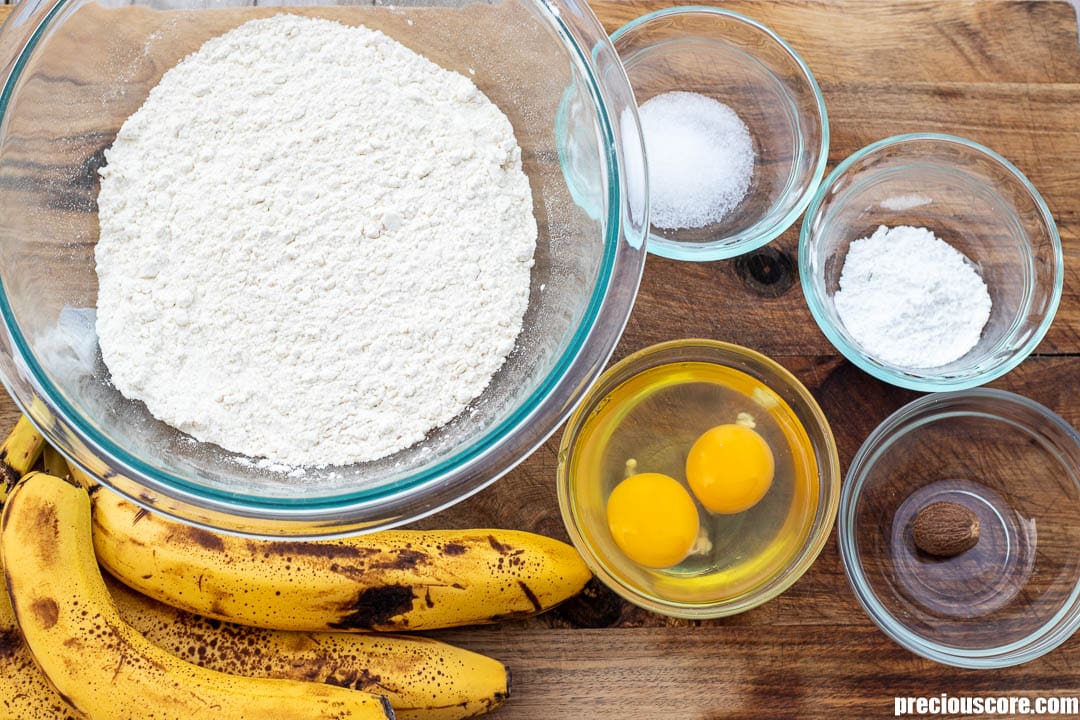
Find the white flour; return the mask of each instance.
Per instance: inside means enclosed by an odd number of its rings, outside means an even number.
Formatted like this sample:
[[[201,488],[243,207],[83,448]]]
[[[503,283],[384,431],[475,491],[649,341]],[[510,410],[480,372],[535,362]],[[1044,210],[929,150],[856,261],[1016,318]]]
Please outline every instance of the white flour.
[[[346,464],[380,458],[420,441],[428,431],[451,420],[482,392],[514,346],[526,310],[537,230],[519,149],[508,120],[467,78],[439,67],[378,32],[317,19],[281,15],[248,23],[207,43],[167,73],[139,110],[126,121],[106,157],[98,203],[101,235],[96,251],[99,286],[97,328],[103,357],[117,388],[127,397],[142,400],[156,417],[197,438],[237,452],[293,465]]]
[[[834,302],[838,315],[853,338],[868,354],[888,364],[908,368],[927,368],[940,367],[960,358],[977,344],[990,314],[991,300],[986,285],[974,268],[961,253],[925,228],[880,226],[872,236],[852,242],[844,262]]]

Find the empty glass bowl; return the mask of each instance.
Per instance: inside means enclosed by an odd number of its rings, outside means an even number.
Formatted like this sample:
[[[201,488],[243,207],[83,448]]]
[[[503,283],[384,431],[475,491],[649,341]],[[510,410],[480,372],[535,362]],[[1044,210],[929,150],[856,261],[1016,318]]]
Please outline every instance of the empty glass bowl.
[[[992,150],[958,137],[934,134],[914,134],[891,137],[864,148],[842,162],[821,185],[803,220],[799,251],[799,275],[809,309],[829,341],[851,362],[877,378],[902,387],[924,391],[965,389],[983,384],[1009,371],[1029,355],[1047,332],[1057,309],[1063,285],[1063,251],[1054,220],[1039,193],[1017,168]],[[960,359],[936,368],[895,367],[871,355],[848,333],[833,304],[850,242],[872,235],[881,225],[924,227],[967,257],[986,285],[993,303],[990,317],[976,346]]]
[[[648,610],[676,617],[705,618],[728,616],[753,608],[781,594],[809,569],[829,537],[838,505],[840,469],[834,439],[827,421],[811,394],[794,376],[776,362],[747,348],[712,340],[688,339],[658,344],[629,355],[606,371],[569,420],[559,448],[558,482],[559,507],[570,538],[598,578],[622,597]],[[628,557],[615,541],[608,524],[607,503],[614,488],[630,474],[662,473],[687,487],[686,463],[689,451],[701,434],[719,425],[749,423],[772,450],[776,472],[764,496],[746,509],[717,508],[713,513],[695,499],[699,519],[698,538],[689,554],[675,566],[661,569],[646,568]],[[732,460],[713,457],[710,462],[725,464]],[[656,543],[656,539],[641,535],[643,543]]]
[[[644,260],[646,186],[632,171],[643,167],[643,153],[632,93],[606,33],[586,5],[578,0],[510,0],[493,5],[457,0],[425,0],[402,7],[357,5],[349,0],[304,4],[239,0],[140,0],[122,4],[75,0],[19,4],[0,32],[0,61],[7,65],[0,112],[0,305],[4,331],[0,340],[0,376],[19,404],[62,452],[113,488],[139,502],[193,522],[239,532],[266,535],[324,535],[391,527],[434,512],[492,483],[549,436],[604,367],[631,310]],[[98,352],[95,331],[98,169],[117,132],[167,70],[206,41],[249,20],[282,12],[312,15],[380,30],[449,69],[471,78],[511,120],[530,181],[539,231],[529,306],[515,349],[482,395],[465,412],[415,446],[371,463],[280,471],[191,438],[154,419],[142,404],[125,399],[112,385]],[[575,201],[559,165],[562,141],[598,159],[578,172],[589,173],[588,190]],[[562,134],[555,132],[556,109],[567,95],[577,110]]]
[[[688,6],[654,11],[627,24],[611,35],[640,106],[659,94],[677,91],[700,93],[730,106],[748,128],[756,158],[751,183],[744,199],[719,221],[704,227],[672,230],[652,226],[648,249],[657,255],[681,260],[708,261],[733,257],[761,247],[787,229],[805,209],[825,172],[829,139],[827,115],[820,89],[805,62],[785,41],[759,22],[730,11],[712,7]]]
[[[923,396],[891,415],[867,439],[853,460],[843,486],[838,528],[843,565],[860,604],[885,633],[902,646],[934,661],[967,668],[995,668],[1026,662],[1052,650],[1070,637],[1080,622],[1080,434],[1044,406],[1014,394],[989,388]],[[962,504],[979,519],[979,537],[974,547],[950,558],[929,556],[914,546],[912,524],[921,508],[938,501]]]

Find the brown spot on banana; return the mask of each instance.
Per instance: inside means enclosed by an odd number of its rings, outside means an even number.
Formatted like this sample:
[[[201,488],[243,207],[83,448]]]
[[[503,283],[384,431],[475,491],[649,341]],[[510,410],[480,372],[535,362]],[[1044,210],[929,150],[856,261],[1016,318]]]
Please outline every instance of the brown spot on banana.
[[[492,535],[488,535],[487,539],[492,548],[502,555],[508,554],[513,548],[500,542]]]
[[[59,716],[64,720],[73,720],[75,719],[73,703],[70,698],[52,688],[52,689],[59,701],[63,702],[63,707],[54,707],[53,710],[54,710],[64,714]],[[34,670],[37,670],[35,666]]]
[[[51,598],[38,598],[32,601],[31,609],[41,628],[46,629],[50,629],[56,625],[59,614],[59,608],[55,600]]]
[[[447,543],[441,548],[444,555],[455,557],[465,554],[468,548],[464,545],[459,543]]]
[[[428,564],[430,559],[427,553],[408,549],[402,549],[397,551],[394,559],[383,561],[373,562],[368,566],[370,570],[411,570],[416,568],[421,565]]]
[[[247,545],[252,552],[266,556],[289,556],[326,559],[339,561],[364,559],[382,552],[376,547],[360,547],[334,543],[265,541],[251,542]]]
[[[0,631],[0,660],[6,660],[14,657],[16,653],[24,647],[22,637],[17,628],[8,628]]]
[[[390,622],[392,618],[403,615],[411,610],[416,597],[411,586],[401,585],[389,585],[367,588],[360,592],[353,606],[353,612],[341,617],[339,621],[329,623],[329,627],[339,630],[375,630],[395,625]]]
[[[324,682],[328,684],[355,690],[375,690],[382,687],[381,682],[382,678],[379,675],[375,675],[366,670],[359,670],[361,671],[346,673],[337,673],[333,672],[327,676]]]
[[[484,699],[482,713],[487,713],[503,705],[510,695],[512,682],[511,671],[509,667],[506,667],[506,693],[498,692],[494,693],[492,697]]]
[[[0,458],[0,496],[6,496],[19,480],[21,476],[8,462],[6,458]]]
[[[208,550],[213,551],[220,552],[224,551],[225,546],[221,536],[199,528],[193,527],[185,527],[187,539],[193,543]]]
[[[535,594],[524,581],[518,580],[518,584],[522,591],[533,606],[536,612],[540,612],[543,610],[543,606]]]
[[[40,551],[50,556],[55,553],[56,543],[60,531],[57,516],[54,508],[47,504],[40,504],[33,508],[33,522],[40,530],[42,541]]]

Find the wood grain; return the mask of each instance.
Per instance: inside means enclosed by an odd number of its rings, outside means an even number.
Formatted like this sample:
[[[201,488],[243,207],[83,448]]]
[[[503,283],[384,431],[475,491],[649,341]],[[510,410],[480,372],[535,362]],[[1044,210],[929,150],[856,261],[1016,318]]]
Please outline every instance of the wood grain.
[[[442,633],[441,638],[500,658],[514,669],[514,695],[492,718],[517,717],[538,720],[546,718],[682,718],[702,720],[760,720],[766,718],[891,718],[894,696],[925,696],[948,692],[959,695],[1022,695],[1069,696],[1080,693],[1075,674],[1064,664],[1051,660],[1026,667],[1023,673],[1006,674],[971,671],[940,672],[933,664],[879,641],[876,630],[867,627],[807,626],[796,632],[790,628],[728,627],[712,625],[694,628],[672,628],[662,633],[637,629],[579,630],[539,630],[511,627]]]
[[[836,548],[835,533],[820,558],[797,584],[777,600],[734,618],[704,622],[675,621],[634,608],[599,586],[543,617],[494,627],[444,632],[441,637],[506,660],[514,670],[514,697],[493,716],[496,720],[605,718],[870,718],[891,716],[893,696],[947,693],[1080,695],[1080,641],[1073,639],[1048,656],[1021,667],[991,672],[960,671],[924,661],[897,647],[873,626],[850,593]],[[1080,53],[1074,9],[1066,2],[899,0],[791,0],[772,2],[737,0],[723,4],[772,26],[804,56],[822,85],[831,120],[830,166],[866,143],[895,133],[919,130],[957,133],[988,144],[1015,162],[1039,187],[1059,221],[1066,254],[1067,273],[1061,311],[1039,353],[995,384],[1042,402],[1080,427],[1080,134]],[[637,305],[615,357],[662,340],[695,336],[732,340],[776,356],[812,390],[832,423],[844,469],[871,428],[917,394],[878,383],[838,357],[810,318],[797,281],[795,228],[763,250],[736,261],[696,265],[649,258]],[[482,493],[417,526],[436,527],[518,527],[566,539],[554,492],[558,434],[506,477]],[[610,31],[661,3],[597,0],[592,5]],[[0,402],[0,426],[11,426],[18,413],[7,398]]]
[[[1080,66],[1073,33],[1077,25],[1072,9],[1064,2],[996,0],[963,4],[936,0],[893,0],[889,2],[866,2],[862,0],[792,0],[785,2],[763,2],[759,0],[731,0],[717,5],[761,21],[790,43],[805,59],[820,82],[856,82],[870,78],[883,84],[915,82],[1036,83],[1076,82]],[[680,3],[660,3],[649,0],[593,0],[590,5],[610,33],[648,11]]]

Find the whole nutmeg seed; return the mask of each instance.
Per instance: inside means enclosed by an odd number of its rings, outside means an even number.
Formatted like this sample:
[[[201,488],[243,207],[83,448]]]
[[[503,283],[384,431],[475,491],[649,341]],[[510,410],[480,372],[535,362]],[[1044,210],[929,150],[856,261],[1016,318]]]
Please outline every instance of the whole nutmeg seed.
[[[946,558],[955,556],[975,546],[979,538],[979,521],[974,512],[959,503],[944,501],[928,504],[916,515],[913,525],[913,538],[915,546],[921,551],[930,555]]]

